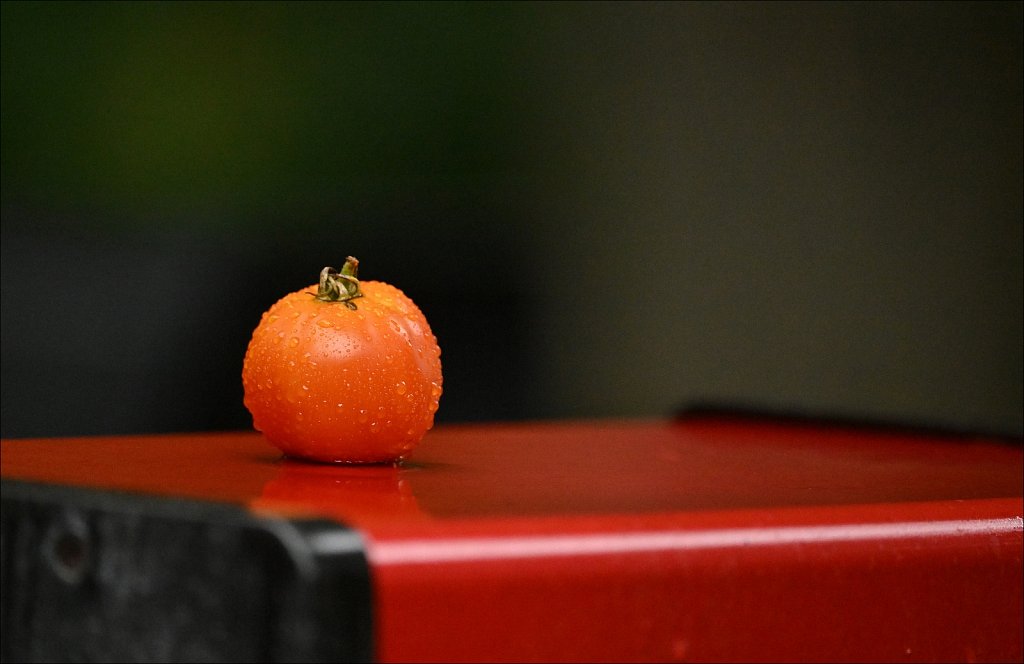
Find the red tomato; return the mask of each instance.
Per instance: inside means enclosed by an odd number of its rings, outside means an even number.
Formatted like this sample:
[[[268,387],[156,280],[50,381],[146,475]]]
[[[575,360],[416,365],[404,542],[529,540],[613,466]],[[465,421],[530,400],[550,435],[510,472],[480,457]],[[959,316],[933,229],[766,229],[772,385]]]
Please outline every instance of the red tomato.
[[[288,456],[324,462],[357,463],[394,462],[406,458],[432,425],[442,390],[440,349],[422,312],[403,292],[388,283],[357,280],[358,261],[350,256],[340,272],[324,267],[319,284],[287,294],[264,313],[250,341],[243,364],[244,403],[252,415],[254,427]]]

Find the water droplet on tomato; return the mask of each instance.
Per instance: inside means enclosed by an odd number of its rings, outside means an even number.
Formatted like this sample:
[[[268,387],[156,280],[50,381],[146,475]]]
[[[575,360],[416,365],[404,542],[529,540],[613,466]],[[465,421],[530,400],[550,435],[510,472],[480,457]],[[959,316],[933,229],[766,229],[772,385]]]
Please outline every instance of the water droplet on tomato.
[[[396,384],[395,389],[396,393],[400,395],[405,394],[407,390],[407,386],[404,381],[400,381]]]
[[[371,433],[375,433],[379,432],[380,428],[380,424],[376,421],[372,421],[370,424],[370,431]]]
[[[358,416],[357,418],[360,423],[365,423],[368,419],[367,411],[364,409],[360,409],[358,412]]]
[[[333,324],[331,320],[327,319],[321,319],[317,321],[317,325],[321,327],[328,328],[333,326]]]
[[[299,338],[297,337],[291,337],[288,342],[289,347],[296,347],[299,343]]]

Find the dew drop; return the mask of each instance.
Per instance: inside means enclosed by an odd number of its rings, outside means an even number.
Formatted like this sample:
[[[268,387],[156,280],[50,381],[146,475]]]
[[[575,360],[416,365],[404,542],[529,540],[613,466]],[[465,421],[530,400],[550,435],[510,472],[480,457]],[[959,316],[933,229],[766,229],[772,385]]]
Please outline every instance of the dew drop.
[[[299,338],[297,337],[291,337],[288,342],[289,347],[296,347],[299,343]]]
[[[376,421],[372,421],[370,424],[370,429],[371,433],[375,433],[379,432],[380,428],[380,424]]]
[[[357,418],[360,423],[365,423],[368,419],[367,411],[364,409],[360,409],[358,412],[358,418]]]
[[[396,384],[395,389],[396,393],[400,395],[405,394],[407,390],[407,386],[404,381],[400,381]]]
[[[331,320],[327,319],[321,319],[317,321],[317,325],[321,327],[328,328],[333,326],[333,324]]]
[[[278,320],[279,316],[275,314],[272,314],[267,317],[268,322],[272,323]]]

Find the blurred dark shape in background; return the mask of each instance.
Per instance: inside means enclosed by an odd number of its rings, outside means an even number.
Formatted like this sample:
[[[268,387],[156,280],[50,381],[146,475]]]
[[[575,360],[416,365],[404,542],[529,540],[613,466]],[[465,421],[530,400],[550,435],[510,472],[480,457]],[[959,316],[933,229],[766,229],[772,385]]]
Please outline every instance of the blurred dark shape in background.
[[[319,269],[357,255],[363,278],[387,280],[405,290],[424,310],[442,346],[446,385],[438,421],[665,415],[686,401],[707,399],[1021,433],[1024,396],[1022,341],[1022,4],[368,3],[4,3],[2,17],[2,436],[9,437],[247,428],[240,383],[241,356],[261,313],[282,294],[314,282]]]

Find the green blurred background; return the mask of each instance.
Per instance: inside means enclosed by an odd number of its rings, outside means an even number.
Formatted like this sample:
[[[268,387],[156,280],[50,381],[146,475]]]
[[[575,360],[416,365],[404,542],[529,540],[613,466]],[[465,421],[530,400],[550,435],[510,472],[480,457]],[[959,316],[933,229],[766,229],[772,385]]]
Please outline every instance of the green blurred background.
[[[363,277],[398,284],[423,308],[442,346],[446,381],[438,421],[667,415],[688,402],[711,401],[1021,434],[1024,373],[1022,347],[1022,3],[126,3],[2,3],[2,433],[4,437],[245,428],[251,424],[241,403],[240,367],[247,341],[262,312],[282,294],[313,282],[321,267],[358,255]]]

